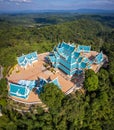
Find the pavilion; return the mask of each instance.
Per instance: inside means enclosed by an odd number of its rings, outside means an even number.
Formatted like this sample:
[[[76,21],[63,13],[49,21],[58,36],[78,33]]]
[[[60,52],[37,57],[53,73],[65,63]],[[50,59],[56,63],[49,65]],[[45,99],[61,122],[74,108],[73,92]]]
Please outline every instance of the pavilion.
[[[66,73],[66,74],[71,76],[75,74],[79,74],[83,72],[83,70],[87,69],[91,69],[92,64],[100,64],[103,60],[103,56],[102,52],[97,55],[93,60],[91,60],[88,58],[80,54],[83,53],[89,53],[91,50],[91,46],[78,45],[77,49],[74,44],[68,44],[64,42],[61,42],[63,43],[57,45],[53,50],[53,51],[48,57],[48,58],[51,63],[53,67],[61,69],[62,71]]]
[[[27,99],[29,95],[29,94],[31,91],[35,86],[36,85],[35,80],[31,81],[25,80],[22,80],[18,81],[18,83],[13,83],[9,82],[9,94],[10,96],[14,96],[20,98]]]
[[[32,52],[34,53],[30,53],[26,55],[23,54],[23,55],[17,58],[18,64],[20,66],[24,68],[25,68],[29,65],[31,65],[38,60],[38,57],[37,52]]]

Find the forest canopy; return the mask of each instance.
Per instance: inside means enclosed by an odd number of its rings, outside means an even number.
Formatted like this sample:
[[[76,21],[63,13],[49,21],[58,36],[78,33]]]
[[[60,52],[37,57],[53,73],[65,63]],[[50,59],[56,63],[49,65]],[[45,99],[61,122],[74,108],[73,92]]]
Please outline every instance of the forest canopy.
[[[101,15],[93,15],[61,14],[55,14],[50,15],[46,14],[29,14],[25,15],[10,15],[0,16],[0,64],[4,69],[4,78],[0,80],[0,111],[3,114],[0,118],[0,129],[7,130],[11,129],[14,130],[34,130],[38,129],[45,130],[113,130],[114,128],[114,70],[114,15],[109,16]],[[91,45],[92,50],[101,51],[108,56],[109,62],[106,66],[103,66],[97,74],[96,74],[90,70],[85,73],[86,78],[84,83],[85,85],[84,89],[86,90],[84,94],[80,91],[76,91],[75,93],[65,96],[55,85],[51,84],[47,84],[44,89],[45,94],[41,93],[41,98],[44,103],[51,108],[48,112],[44,112],[43,107],[38,107],[35,112],[31,108],[29,113],[17,112],[19,111],[14,110],[13,103],[8,101],[7,83],[5,77],[9,68],[17,63],[16,57],[33,51],[37,51],[39,53],[50,51],[52,51],[53,47],[62,41],[69,42],[73,42],[75,45],[80,44],[87,45]],[[51,90],[52,86],[54,91]]]

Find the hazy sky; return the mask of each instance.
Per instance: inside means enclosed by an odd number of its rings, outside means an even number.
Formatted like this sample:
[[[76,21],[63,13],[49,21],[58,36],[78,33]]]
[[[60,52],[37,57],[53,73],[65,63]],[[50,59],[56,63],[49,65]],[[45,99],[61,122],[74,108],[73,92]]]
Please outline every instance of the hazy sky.
[[[110,10],[114,9],[114,0],[0,0],[0,10],[3,11],[14,11],[21,10],[19,11],[24,10],[69,10],[86,9],[106,9]]]

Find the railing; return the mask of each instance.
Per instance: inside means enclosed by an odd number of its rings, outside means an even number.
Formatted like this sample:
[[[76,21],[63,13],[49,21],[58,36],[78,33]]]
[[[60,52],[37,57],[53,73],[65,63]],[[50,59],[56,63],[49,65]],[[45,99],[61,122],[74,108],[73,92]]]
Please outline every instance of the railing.
[[[74,85],[73,87],[66,91],[65,94],[66,95],[70,94],[72,91],[73,93],[73,91],[75,87]]]
[[[42,104],[42,102],[41,101],[29,102],[17,100],[10,97],[8,97],[17,102],[23,103],[28,105],[35,104]]]

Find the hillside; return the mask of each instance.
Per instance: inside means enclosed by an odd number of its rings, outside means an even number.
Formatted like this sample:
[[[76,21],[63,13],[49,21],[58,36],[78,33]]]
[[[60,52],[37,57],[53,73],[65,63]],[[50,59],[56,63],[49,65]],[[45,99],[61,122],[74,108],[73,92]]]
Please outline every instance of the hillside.
[[[37,14],[15,15],[10,15],[0,16],[0,65],[4,67],[4,78],[0,80],[0,107],[1,105],[3,115],[0,119],[0,129],[6,129],[10,128],[14,130],[26,129],[30,129],[35,130],[35,129],[48,130],[85,130],[113,130],[114,126],[114,109],[113,105],[114,93],[114,59],[113,61],[114,53],[114,15],[89,15],[65,14],[47,14]],[[39,53],[50,51],[61,41],[69,42],[77,44],[86,45],[91,45],[92,49],[99,52],[102,50],[104,54],[108,55],[109,61],[107,66],[102,68],[96,75],[98,79],[98,84],[97,89],[93,91],[89,91],[84,88],[87,91],[84,93],[80,92],[80,91],[60,99],[62,103],[57,106],[53,106],[50,99],[50,108],[48,113],[45,113],[39,106],[36,113],[30,108],[30,113],[26,113],[18,112],[12,109],[12,102],[9,103],[7,96],[7,83],[5,77],[7,73],[9,68],[17,63],[16,57],[33,51],[37,51]]]

